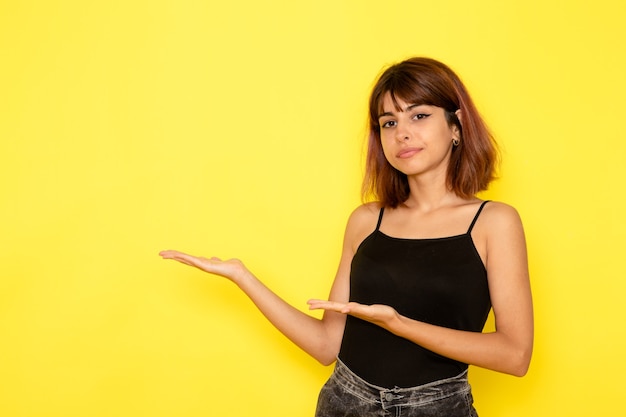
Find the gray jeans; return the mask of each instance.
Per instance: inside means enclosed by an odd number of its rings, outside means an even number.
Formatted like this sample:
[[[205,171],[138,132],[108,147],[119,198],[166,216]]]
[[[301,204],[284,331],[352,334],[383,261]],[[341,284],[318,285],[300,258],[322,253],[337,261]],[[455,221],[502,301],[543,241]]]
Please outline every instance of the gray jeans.
[[[363,380],[349,370],[341,361],[337,360],[334,372],[323,387],[319,396],[315,417],[474,417],[478,417],[473,405],[473,399],[467,379],[467,370],[458,376],[411,388],[398,388],[388,389],[372,385]]]

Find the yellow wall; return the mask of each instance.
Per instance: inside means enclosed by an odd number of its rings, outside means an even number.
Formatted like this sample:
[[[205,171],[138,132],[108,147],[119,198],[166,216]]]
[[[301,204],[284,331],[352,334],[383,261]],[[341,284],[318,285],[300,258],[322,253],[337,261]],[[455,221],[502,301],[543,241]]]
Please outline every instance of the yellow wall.
[[[624,321],[626,213],[624,190],[626,144],[624,126],[626,11],[619,0],[573,1],[320,1],[63,0],[3,1],[0,11],[0,416],[312,416],[318,390],[331,371],[310,359],[271,328],[232,284],[157,257],[159,249],[174,248],[200,254],[241,258],[275,290],[304,311],[308,297],[325,297],[335,271],[345,219],[359,201],[365,103],[370,85],[382,66],[412,55],[428,55],[446,61],[463,76],[503,147],[502,177],[485,196],[514,204],[523,216],[527,230],[536,313],[536,349],[529,375],[521,379],[478,369],[470,371],[480,417],[625,415],[623,375],[626,371]]]

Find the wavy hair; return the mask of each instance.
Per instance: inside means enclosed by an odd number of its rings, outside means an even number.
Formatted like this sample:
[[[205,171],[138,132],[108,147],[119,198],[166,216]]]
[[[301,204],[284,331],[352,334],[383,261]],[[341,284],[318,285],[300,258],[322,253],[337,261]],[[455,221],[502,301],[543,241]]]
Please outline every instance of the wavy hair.
[[[365,172],[361,195],[365,201],[372,197],[380,201],[383,206],[396,207],[408,199],[410,193],[407,176],[391,166],[384,156],[381,142],[379,116],[382,112],[384,96],[388,93],[399,111],[398,99],[410,104],[425,104],[439,107],[444,110],[449,126],[456,125],[461,133],[460,144],[453,147],[446,178],[448,188],[460,197],[469,198],[481,191],[486,190],[490,182],[494,179],[498,157],[497,145],[459,77],[446,65],[433,59],[421,57],[416,57],[405,60],[386,69],[379,77],[372,91],[369,102],[369,133]],[[462,122],[457,118],[456,113],[460,108]]]

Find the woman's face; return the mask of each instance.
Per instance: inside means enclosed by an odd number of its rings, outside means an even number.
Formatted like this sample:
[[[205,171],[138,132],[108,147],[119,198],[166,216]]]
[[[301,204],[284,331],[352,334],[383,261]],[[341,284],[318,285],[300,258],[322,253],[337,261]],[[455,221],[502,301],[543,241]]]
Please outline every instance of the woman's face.
[[[441,175],[445,178],[452,148],[452,142],[454,138],[460,139],[458,128],[454,125],[450,126],[446,119],[444,109],[436,106],[410,104],[398,99],[397,104],[401,110],[397,110],[390,94],[386,93],[383,99],[383,111],[379,116],[380,134],[383,151],[389,163],[395,168],[408,176],[423,175],[429,173],[437,175]]]

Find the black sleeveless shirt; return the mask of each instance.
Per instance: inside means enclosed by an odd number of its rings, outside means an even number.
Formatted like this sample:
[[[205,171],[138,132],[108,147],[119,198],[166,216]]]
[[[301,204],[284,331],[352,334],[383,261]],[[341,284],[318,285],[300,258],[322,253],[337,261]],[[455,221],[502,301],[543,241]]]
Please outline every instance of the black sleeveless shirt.
[[[476,332],[482,331],[491,307],[486,270],[471,238],[471,232],[487,200],[481,204],[466,234],[448,237],[425,239],[406,239],[387,236],[379,230],[385,209],[381,209],[376,229],[361,243],[352,260],[350,280],[350,301],[366,304],[384,304],[395,308],[399,314],[419,321],[454,329]],[[425,349],[378,326],[348,315],[344,332],[339,358],[347,367],[367,382],[384,388],[411,387],[458,375],[468,368],[466,364],[449,359]]]

